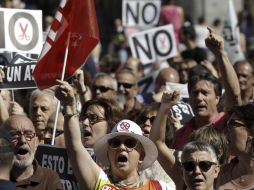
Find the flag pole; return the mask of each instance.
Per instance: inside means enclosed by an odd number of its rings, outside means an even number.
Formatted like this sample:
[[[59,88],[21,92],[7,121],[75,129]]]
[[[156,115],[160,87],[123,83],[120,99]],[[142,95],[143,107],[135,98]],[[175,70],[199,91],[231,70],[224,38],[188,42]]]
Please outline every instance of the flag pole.
[[[62,82],[64,79],[65,73],[67,62],[67,61],[69,50],[70,36],[70,32],[68,35],[67,42],[67,46],[65,52],[64,62],[62,71],[61,80]],[[56,129],[58,118],[60,107],[60,102],[61,101],[57,100],[56,115],[55,113],[54,127],[52,136],[51,145],[54,145],[56,130]]]

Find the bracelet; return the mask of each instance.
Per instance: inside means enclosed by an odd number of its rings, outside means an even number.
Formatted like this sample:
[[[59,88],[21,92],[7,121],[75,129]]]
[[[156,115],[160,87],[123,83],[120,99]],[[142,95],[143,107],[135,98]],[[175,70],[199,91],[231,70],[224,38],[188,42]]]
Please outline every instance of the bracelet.
[[[69,114],[65,114],[64,117],[70,118],[74,116],[79,116],[79,113],[77,112],[75,113]]]

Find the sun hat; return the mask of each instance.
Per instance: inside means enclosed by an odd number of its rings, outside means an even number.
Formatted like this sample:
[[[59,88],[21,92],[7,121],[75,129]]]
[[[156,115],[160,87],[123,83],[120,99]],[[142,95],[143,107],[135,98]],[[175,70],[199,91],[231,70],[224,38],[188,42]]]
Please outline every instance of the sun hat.
[[[96,158],[98,161],[105,165],[108,165],[109,163],[107,155],[108,147],[108,140],[120,136],[127,136],[132,137],[139,141],[143,147],[145,154],[145,156],[140,169],[143,170],[151,166],[157,158],[158,154],[157,148],[156,147],[154,143],[148,138],[144,136],[142,136],[142,131],[140,127],[134,122],[130,120],[122,120],[116,124],[111,132],[112,133],[107,134],[97,141],[94,146],[94,150]]]

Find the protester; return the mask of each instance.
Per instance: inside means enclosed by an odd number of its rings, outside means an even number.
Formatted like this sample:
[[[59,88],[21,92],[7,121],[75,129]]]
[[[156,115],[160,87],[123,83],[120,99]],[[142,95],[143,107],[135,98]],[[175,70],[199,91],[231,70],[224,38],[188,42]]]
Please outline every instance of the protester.
[[[229,148],[230,154],[236,156],[229,164],[222,166],[218,179],[216,182],[216,188],[220,190],[230,189],[249,190],[254,188],[254,103],[250,103],[242,106],[237,106],[234,108],[227,125],[227,129],[229,144]]]
[[[111,99],[116,100],[117,92],[117,83],[116,79],[109,75],[105,73],[98,73],[95,77],[92,87],[93,95],[94,98],[100,98]]]
[[[38,136],[36,134],[34,125],[30,119],[23,115],[15,115],[8,118],[4,124],[3,127],[8,130],[11,136],[11,142],[14,149],[14,163],[13,167],[11,171],[11,179],[16,185],[17,189],[50,190],[50,189],[55,190],[62,190],[63,188],[59,177],[57,173],[47,168],[42,168],[37,162],[34,158],[35,153],[37,149],[39,142]]]
[[[63,132],[64,122],[64,118],[62,113],[61,110],[58,114],[58,119],[57,119],[55,135],[54,143],[53,145],[61,147],[65,147],[65,140]],[[47,123],[47,125],[45,129],[44,130],[44,144],[50,144],[52,143],[53,133],[54,129],[55,121],[56,114],[55,113],[51,115]]]
[[[80,114],[79,119],[81,131],[82,137],[81,135],[83,145],[87,148],[93,148],[95,143],[101,138],[108,133],[111,132],[112,128],[116,123],[122,119],[122,113],[120,109],[117,105],[117,104],[112,101],[100,98],[96,99],[94,99],[87,102],[83,105],[82,110]]]
[[[0,130],[0,171],[0,189],[3,190],[15,190],[16,188],[14,184],[10,180],[10,175],[13,164],[14,156],[14,151],[11,144],[11,138],[9,133],[5,129],[1,127]]]
[[[116,77],[118,85],[118,94],[119,96],[123,96],[125,100],[125,104],[124,105],[123,110],[126,115],[126,117],[132,120],[133,120],[140,111],[142,107],[142,103],[137,99],[138,90],[137,81],[135,76],[131,71],[127,70],[123,70],[116,73]]]
[[[181,156],[181,164],[183,173],[183,177],[184,181],[188,188],[188,190],[214,190],[214,182],[217,177],[219,173],[220,169],[215,151],[214,150],[209,144],[195,141],[189,143],[184,146]]]
[[[254,78],[253,74],[254,72],[253,65],[249,62],[246,60],[242,60],[244,61],[239,61],[234,64],[234,68],[236,73],[238,77],[239,82],[241,91],[241,95],[243,103],[243,104],[247,104],[254,101],[254,92],[253,94],[254,89],[253,86],[254,82]]]
[[[129,57],[123,67],[123,68],[128,70],[132,72],[136,77],[136,81],[137,80],[144,76],[144,67],[143,65],[138,58],[133,57]]]
[[[53,90],[49,89],[40,91],[38,88],[31,93],[29,105],[29,116],[32,121],[34,126],[36,130],[36,133],[39,139],[40,143],[44,144],[44,130],[51,115],[55,113],[56,107],[56,97],[55,99]]]
[[[224,112],[219,113],[217,105],[219,105],[221,94],[221,85],[217,78],[207,72],[201,72],[196,75],[191,77],[188,82],[189,102],[195,115],[192,120],[183,127],[176,132],[175,138],[174,142],[171,147],[175,149],[181,149],[186,142],[188,142],[189,137],[192,132],[204,126],[213,126],[217,128],[223,129],[226,125],[227,119],[228,117],[227,113],[231,110],[234,105],[241,105],[240,87],[238,83],[234,83],[237,81],[237,77],[232,65],[229,61],[227,56],[224,51],[224,46],[223,39],[219,36],[215,34],[209,27],[208,29],[210,33],[209,36],[206,40],[206,44],[209,50],[213,52],[219,64],[220,69],[222,78],[222,82],[225,89],[225,97]]]
[[[59,85],[56,91],[56,96],[64,107],[65,113],[65,126],[64,130],[66,139],[66,147],[68,151],[74,173],[77,178],[80,185],[81,189],[103,189],[111,187],[116,188],[118,187],[127,189],[132,188],[139,188],[156,189],[157,182],[153,183],[150,179],[148,182],[141,181],[139,174],[140,171],[150,166],[157,159],[157,151],[155,145],[147,138],[142,136],[142,132],[139,126],[135,123],[129,120],[123,120],[116,124],[111,133],[106,135],[97,142],[94,147],[96,156],[104,163],[110,165],[110,175],[107,176],[97,164],[92,159],[87,151],[83,146],[81,140],[81,136],[79,128],[79,121],[76,112],[74,93],[70,85],[64,81],[56,80]],[[168,189],[163,183],[159,183],[162,189]]]

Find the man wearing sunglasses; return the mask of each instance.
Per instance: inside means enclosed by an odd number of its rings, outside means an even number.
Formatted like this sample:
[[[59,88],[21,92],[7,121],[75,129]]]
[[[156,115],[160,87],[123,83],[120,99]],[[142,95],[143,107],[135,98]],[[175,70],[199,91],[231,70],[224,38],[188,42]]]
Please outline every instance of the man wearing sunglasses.
[[[116,77],[118,85],[118,94],[124,96],[126,100],[124,107],[124,111],[128,117],[129,119],[134,120],[134,119],[140,111],[142,107],[142,104],[138,101],[137,96],[138,92],[138,88],[136,78],[134,74],[131,71],[127,70],[122,70],[116,74]]]
[[[50,169],[41,167],[34,158],[39,142],[38,137],[36,134],[35,129],[31,120],[23,115],[16,115],[9,117],[6,121],[3,126],[10,133],[11,139],[11,143],[14,150],[14,161],[13,167],[11,173],[11,181],[13,181],[18,189],[22,189],[45,190],[43,189],[52,190],[62,190],[63,188],[59,177],[57,173]]]
[[[214,150],[211,146],[205,143],[201,142],[194,141],[185,145],[182,152],[180,162],[181,162],[182,170],[184,181],[189,190],[214,190],[214,182],[217,177],[219,173],[220,169],[215,151]]]
[[[99,98],[110,99],[116,100],[117,90],[117,83],[116,79],[109,75],[105,73],[100,73],[98,74],[97,74],[93,82],[92,90],[94,99],[95,98]]]

